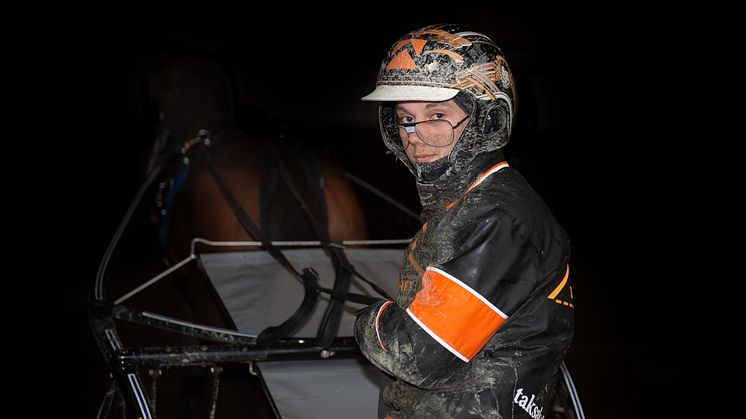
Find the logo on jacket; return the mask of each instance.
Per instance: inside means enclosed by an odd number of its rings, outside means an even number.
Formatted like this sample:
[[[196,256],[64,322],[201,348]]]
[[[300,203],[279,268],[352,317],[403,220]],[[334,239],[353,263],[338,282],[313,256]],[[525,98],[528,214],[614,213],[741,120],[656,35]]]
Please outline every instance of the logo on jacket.
[[[569,263],[566,267],[565,273],[563,278],[557,286],[547,298],[554,301],[558,304],[566,306],[574,310],[573,298],[573,294],[572,287],[569,283]]]
[[[535,397],[534,393],[530,395],[530,400],[528,395],[523,393],[523,388],[518,388],[513,402],[524,410],[534,419],[544,419],[544,415],[542,413],[544,407],[539,407],[534,404]]]

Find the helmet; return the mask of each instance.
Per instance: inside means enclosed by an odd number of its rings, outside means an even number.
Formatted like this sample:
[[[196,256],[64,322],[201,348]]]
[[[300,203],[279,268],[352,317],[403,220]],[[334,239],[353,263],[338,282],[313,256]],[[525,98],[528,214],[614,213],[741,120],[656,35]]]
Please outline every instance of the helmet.
[[[468,164],[478,153],[497,150],[507,143],[514,119],[515,99],[515,88],[511,72],[503,53],[493,41],[485,35],[455,24],[436,24],[408,33],[394,44],[382,62],[374,91],[361,100],[382,102],[379,112],[379,119],[384,140],[387,146],[417,177],[419,181],[434,181],[456,166]],[[453,99],[471,118],[467,127],[448,158],[436,168],[429,167],[436,171],[425,177],[422,168],[408,161],[405,154],[393,146],[399,140],[389,127],[396,123],[393,106],[396,102],[409,101],[443,101]]]
[[[466,29],[458,25],[433,25],[409,33],[396,42],[389,51],[381,66],[375,90],[361,99],[365,101],[442,101],[451,99],[460,91],[467,92],[478,100],[493,101],[501,98],[507,101],[512,108],[515,94],[510,70],[504,55],[496,44],[484,34]]]

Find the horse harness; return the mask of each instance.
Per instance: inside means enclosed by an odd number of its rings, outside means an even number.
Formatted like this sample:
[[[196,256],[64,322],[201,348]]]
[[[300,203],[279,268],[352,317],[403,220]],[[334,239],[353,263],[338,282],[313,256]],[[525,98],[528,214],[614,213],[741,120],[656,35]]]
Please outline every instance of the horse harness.
[[[296,154],[285,152],[275,141],[265,140],[265,156],[263,160],[260,193],[261,229],[251,218],[241,205],[221,175],[210,155],[210,148],[217,139],[224,140],[239,134],[239,130],[224,132],[211,136],[208,130],[201,129],[197,136],[183,143],[178,149],[168,151],[160,157],[164,162],[177,156],[181,157],[176,177],[160,183],[156,195],[156,206],[160,209],[161,221],[161,244],[165,248],[168,238],[168,218],[176,193],[184,183],[194,161],[204,162],[222,196],[246,232],[260,242],[271,256],[304,286],[304,298],[297,310],[280,325],[268,327],[257,336],[257,345],[268,345],[286,336],[302,324],[311,313],[318,299],[318,293],[323,292],[330,295],[330,303],[325,312],[317,333],[318,346],[329,347],[336,335],[341,320],[344,300],[369,305],[381,299],[371,296],[348,292],[352,276],[356,276],[366,283],[385,299],[392,299],[382,288],[362,275],[349,261],[345,254],[343,245],[330,239],[326,202],[322,182],[314,182],[313,179],[321,179],[320,170],[313,158],[300,159]],[[279,248],[272,243],[270,235],[270,213],[271,193],[282,179],[311,225],[324,250],[331,258],[335,271],[335,280],[332,290],[318,285],[318,273],[312,268],[305,268],[299,273]]]

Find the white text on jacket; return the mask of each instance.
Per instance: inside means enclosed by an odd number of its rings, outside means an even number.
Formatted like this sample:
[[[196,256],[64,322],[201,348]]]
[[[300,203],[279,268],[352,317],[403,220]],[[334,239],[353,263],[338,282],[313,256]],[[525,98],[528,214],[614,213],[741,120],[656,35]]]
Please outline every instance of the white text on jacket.
[[[544,419],[544,415],[542,413],[543,407],[540,408],[534,404],[535,397],[534,393],[530,395],[530,400],[528,396],[523,394],[523,388],[518,388],[513,402],[518,405],[524,410],[534,419]]]

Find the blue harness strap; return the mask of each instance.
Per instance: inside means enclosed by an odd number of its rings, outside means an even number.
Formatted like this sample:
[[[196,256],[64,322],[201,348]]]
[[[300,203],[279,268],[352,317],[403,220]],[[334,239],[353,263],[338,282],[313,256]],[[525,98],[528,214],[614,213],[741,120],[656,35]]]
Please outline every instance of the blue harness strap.
[[[169,190],[165,205],[161,211],[161,245],[164,249],[168,242],[169,213],[174,203],[177,192],[183,184],[187,177],[191,164],[185,163],[181,169],[173,185]]]

